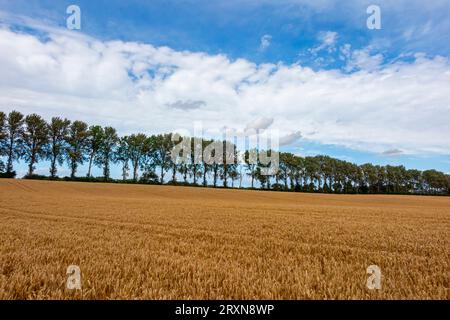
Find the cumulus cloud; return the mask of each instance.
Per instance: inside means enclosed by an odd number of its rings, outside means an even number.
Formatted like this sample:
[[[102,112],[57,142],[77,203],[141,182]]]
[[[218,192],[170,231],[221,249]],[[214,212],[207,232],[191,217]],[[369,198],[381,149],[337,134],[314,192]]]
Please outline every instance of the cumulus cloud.
[[[299,140],[302,136],[300,131],[298,131],[293,133],[280,137],[279,144],[279,146],[285,146],[290,145],[295,142]]]
[[[262,117],[257,119],[256,119],[247,124],[245,128],[245,131],[252,130],[264,130],[268,128],[273,124],[274,120],[275,119],[271,118]]]
[[[340,48],[340,58],[346,61],[345,71],[350,72],[356,70],[365,70],[370,72],[376,70],[380,68],[384,60],[383,54],[377,53],[372,53],[373,49],[369,46],[362,49],[352,50],[350,44],[346,44]]]
[[[408,62],[397,61],[358,68],[350,72],[339,70],[313,70],[298,64],[257,64],[245,59],[230,60],[226,55],[211,55],[200,52],[177,51],[167,47],[157,47],[143,43],[116,41],[103,41],[78,34],[48,29],[39,33],[23,33],[4,26],[0,28],[0,109],[7,112],[14,109],[27,113],[40,113],[48,119],[56,115],[103,125],[113,125],[123,134],[140,131],[148,133],[166,132],[181,128],[192,129],[195,121],[201,121],[206,132],[226,126],[230,128],[278,128],[281,138],[299,130],[316,133],[305,137],[318,143],[335,144],[361,150],[379,153],[392,149],[400,149],[411,154],[450,154],[450,97],[447,92],[450,85],[450,62],[448,57],[417,55]],[[350,57],[359,57],[358,67],[364,65],[360,54],[349,48]],[[188,113],[179,112],[180,108],[189,109]],[[334,41],[326,40],[329,45]]]

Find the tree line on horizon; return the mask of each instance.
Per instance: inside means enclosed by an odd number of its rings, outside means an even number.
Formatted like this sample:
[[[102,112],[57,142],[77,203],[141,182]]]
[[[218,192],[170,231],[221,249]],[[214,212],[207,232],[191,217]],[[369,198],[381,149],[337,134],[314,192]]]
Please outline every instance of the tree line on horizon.
[[[240,165],[237,161],[237,155],[240,151],[233,145],[234,160],[230,161],[225,154],[221,162],[196,161],[194,152],[189,163],[173,161],[171,153],[176,144],[173,140],[172,134],[160,134],[148,136],[142,133],[120,137],[114,128],[95,125],[90,126],[82,121],[73,121],[54,116],[48,124],[41,116],[36,114],[24,115],[16,111],[6,114],[0,111],[0,177],[15,177],[14,163],[23,160],[28,166],[28,172],[25,178],[39,178],[58,179],[58,167],[67,165],[71,173],[65,180],[106,181],[163,184],[177,184],[234,188],[237,181],[242,188],[242,178],[247,175],[253,189],[259,183],[258,189],[306,192],[382,194],[435,194],[450,195],[450,175],[436,170],[425,170],[407,169],[403,166],[381,166],[368,163],[361,165],[323,155],[301,157],[291,153],[279,152],[278,171],[271,175],[262,174],[263,164],[250,162],[250,150],[242,152],[244,164]],[[49,161],[49,177],[44,177],[34,174],[36,164],[41,161]],[[203,149],[212,143],[225,144],[229,142],[200,139],[201,146],[193,146],[198,139],[192,140],[192,149],[199,147]],[[122,180],[115,180],[110,177],[111,165],[120,165]],[[87,163],[87,177],[76,177],[79,166]],[[101,178],[92,177],[92,167],[101,167],[103,174]],[[230,150],[224,147],[224,153]]]

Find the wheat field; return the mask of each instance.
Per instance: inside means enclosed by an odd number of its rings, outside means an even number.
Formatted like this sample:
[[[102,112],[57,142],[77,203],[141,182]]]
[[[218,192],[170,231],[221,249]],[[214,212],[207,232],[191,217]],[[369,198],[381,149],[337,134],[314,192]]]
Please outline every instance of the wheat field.
[[[163,186],[100,184],[89,183],[7,180],[0,180],[0,299],[449,299],[450,233],[450,197],[435,197],[305,194]],[[382,274],[381,290],[369,290],[366,285],[368,275],[365,271],[370,264],[380,266]],[[81,271],[81,290],[66,289],[67,276],[66,271],[69,265],[78,265]]]

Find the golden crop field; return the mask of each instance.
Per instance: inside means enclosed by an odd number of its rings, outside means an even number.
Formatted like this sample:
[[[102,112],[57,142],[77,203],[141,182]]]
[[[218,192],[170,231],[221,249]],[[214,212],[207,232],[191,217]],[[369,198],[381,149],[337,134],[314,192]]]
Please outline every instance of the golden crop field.
[[[406,298],[449,299],[450,264],[450,197],[389,196],[381,195],[332,195],[194,188],[184,187],[11,180],[0,180],[0,299],[402,299]],[[365,271],[370,264],[380,266],[382,274],[381,290],[369,290],[366,286],[368,275]],[[81,271],[81,290],[66,289],[68,265],[78,265]]]

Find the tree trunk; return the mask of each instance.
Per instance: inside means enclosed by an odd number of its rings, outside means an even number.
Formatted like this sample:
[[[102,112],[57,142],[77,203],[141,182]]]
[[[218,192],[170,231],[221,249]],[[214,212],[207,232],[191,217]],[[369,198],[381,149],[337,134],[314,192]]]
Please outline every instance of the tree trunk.
[[[207,175],[206,166],[203,171],[203,186],[207,186],[206,175]]]
[[[228,173],[227,169],[227,165],[225,163],[224,168],[224,178],[223,185],[226,189],[227,185]]]
[[[137,181],[138,176],[137,175],[138,167],[138,163],[135,161],[133,164],[133,180],[136,181]]]
[[[28,175],[29,176],[31,176],[32,175],[34,170],[33,168],[35,161],[35,157],[36,156],[32,155],[29,166]]]
[[[93,154],[91,154],[90,157],[88,171],[88,175],[87,175],[89,179],[91,176],[91,170],[93,158]]]
[[[51,166],[50,171],[51,178],[55,178],[56,176],[57,171],[56,166],[56,157],[57,159],[56,155],[53,155],[51,162]]]
[[[195,163],[193,166],[193,182],[195,186],[197,183],[197,166]]]
[[[288,184],[288,180],[287,171],[285,171],[285,175],[284,179],[285,185],[285,190],[289,189],[288,188],[287,186]]]
[[[172,174],[172,183],[175,184],[176,184],[176,168],[177,170],[176,165],[174,162],[172,169],[173,173]]]
[[[122,166],[122,177],[123,181],[126,181],[127,171],[126,173],[127,169],[127,164],[125,161]]]
[[[242,176],[243,178],[242,173],[242,166],[240,166],[239,181],[239,188],[242,188]]]
[[[13,138],[10,138],[10,140],[8,148],[8,152],[7,169],[7,173],[12,173],[13,169],[13,163],[12,165],[13,159],[13,150],[14,142]]]
[[[109,162],[107,159],[104,166],[103,175],[104,173],[104,180],[107,181],[108,181],[109,177]]]
[[[216,166],[215,164],[214,171],[213,183],[214,187],[217,187],[217,178],[218,172],[216,171],[218,171]]]
[[[72,161],[71,164],[71,178],[75,178],[76,168],[77,170],[77,165],[75,161]]]

